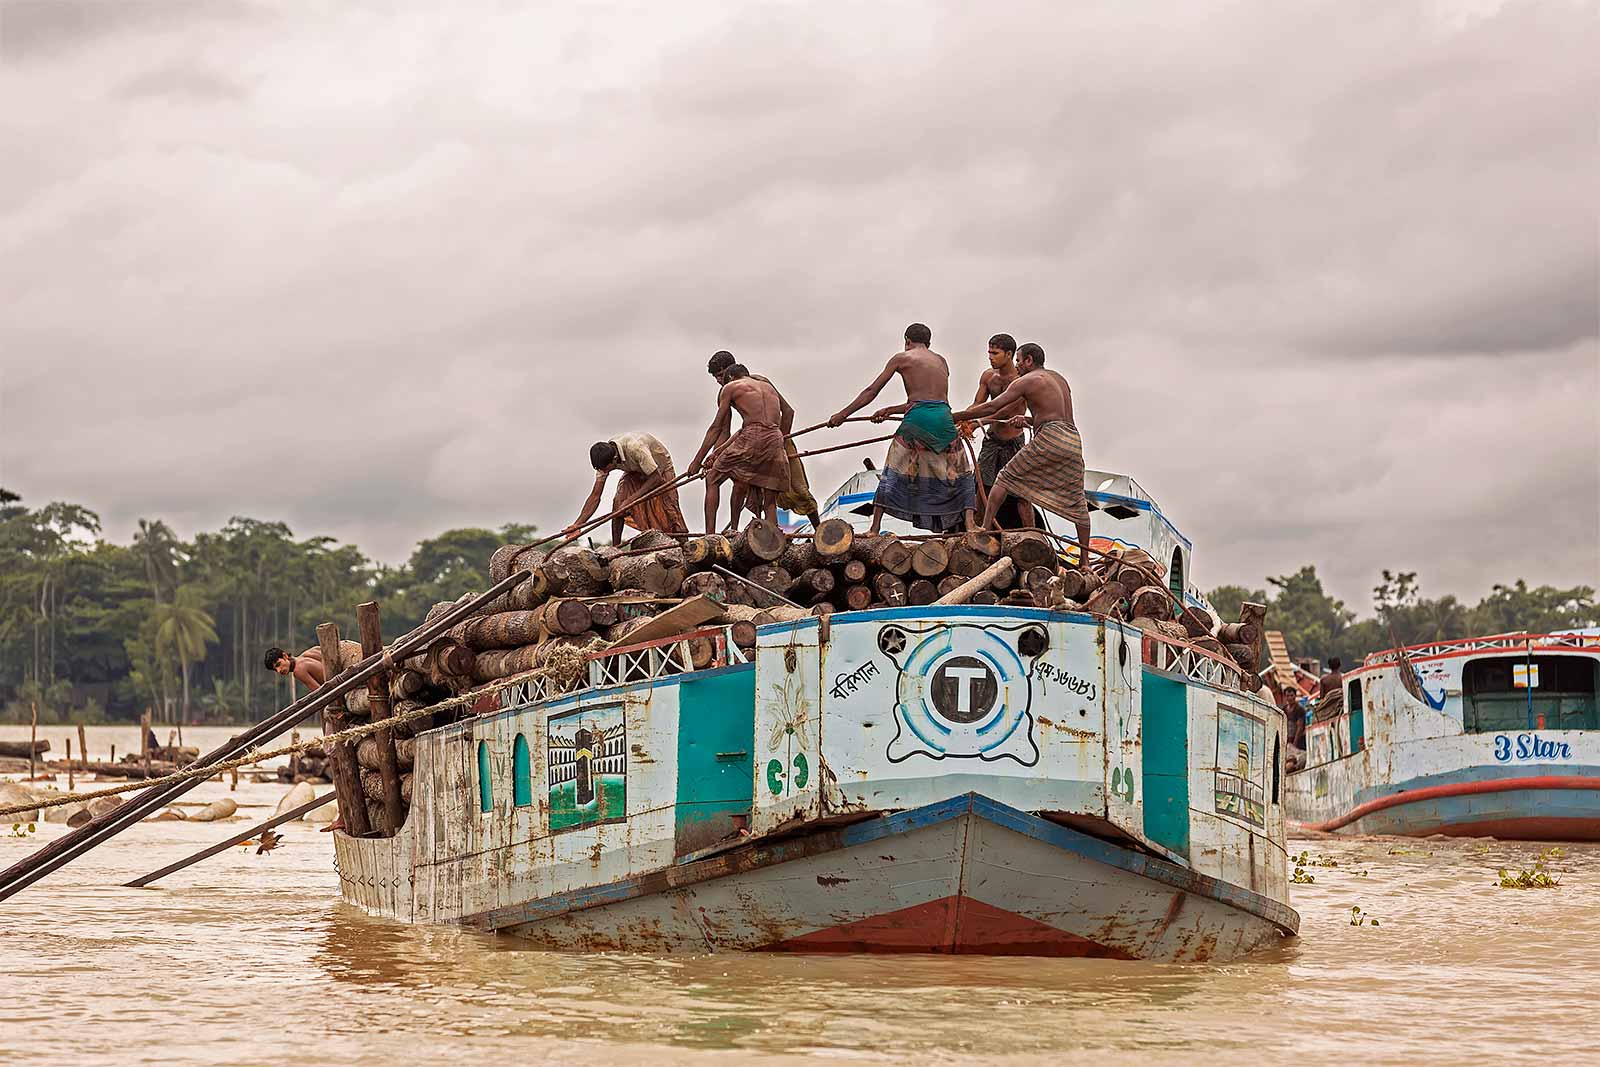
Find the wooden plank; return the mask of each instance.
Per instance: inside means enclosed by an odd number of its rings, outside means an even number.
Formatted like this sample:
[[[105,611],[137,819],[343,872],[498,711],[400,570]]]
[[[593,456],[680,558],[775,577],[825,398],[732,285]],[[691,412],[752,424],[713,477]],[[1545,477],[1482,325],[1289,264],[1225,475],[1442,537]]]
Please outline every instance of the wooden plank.
[[[671,636],[691,630],[719,616],[724,606],[707,596],[695,596],[683,601],[676,606],[650,619],[641,626],[628,633],[625,638],[608,645],[608,649],[628,645],[633,645]]]

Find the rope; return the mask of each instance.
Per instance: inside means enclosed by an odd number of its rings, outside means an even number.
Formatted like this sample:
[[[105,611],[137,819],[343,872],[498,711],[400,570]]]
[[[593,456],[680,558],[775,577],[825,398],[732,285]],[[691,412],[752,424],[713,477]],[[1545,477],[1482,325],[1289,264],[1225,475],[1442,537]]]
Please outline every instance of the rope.
[[[570,683],[574,656],[579,664],[586,664],[589,657],[579,649],[558,645],[544,666],[498,680],[482,688],[413,710],[318,738],[266,751],[255,749],[243,756],[203,767],[187,768],[156,779],[131,782],[86,793],[69,794],[0,808],[0,818],[31,811],[91,801],[100,798],[184,781],[213,778],[227,771],[324,746],[356,741],[383,730],[442,712],[474,704],[485,695],[532,678],[543,677],[566,684]]]

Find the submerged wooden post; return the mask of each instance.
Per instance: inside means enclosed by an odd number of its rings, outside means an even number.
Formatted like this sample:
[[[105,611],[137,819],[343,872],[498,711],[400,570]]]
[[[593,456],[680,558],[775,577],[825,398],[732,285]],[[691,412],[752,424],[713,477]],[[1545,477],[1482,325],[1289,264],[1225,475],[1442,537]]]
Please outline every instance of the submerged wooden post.
[[[29,756],[29,781],[33,780],[36,776],[37,742],[37,725],[38,721],[36,701],[30,701],[31,717]]]
[[[77,725],[76,730],[79,743],[80,757],[83,763],[82,769],[87,771],[87,765],[89,757],[84,726],[81,723]]]
[[[353,836],[364,836],[370,833],[371,828],[352,748],[346,743],[328,743],[327,749],[338,802],[346,831]],[[339,631],[335,623],[321,623],[316,630],[323,657],[325,686],[344,670]],[[342,694],[323,710],[324,732],[330,735],[341,731],[349,722],[345,702]]]
[[[402,797],[397,756],[391,729],[385,728],[375,732],[383,795],[384,831],[387,836],[394,836],[405,822],[406,810]],[[379,606],[376,602],[364,602],[356,608],[363,658],[383,654],[383,644]],[[370,717],[373,723],[388,719],[393,715],[389,697],[389,673],[380,670],[368,679]]]
[[[65,740],[66,752],[66,757],[68,780],[68,791],[71,792],[75,789],[74,766],[72,756],[72,740],[70,737]]]
[[[151,756],[149,748],[149,739],[151,735],[152,713],[148,707],[141,717],[140,724],[140,744],[141,758],[146,780],[150,778],[150,762]]]

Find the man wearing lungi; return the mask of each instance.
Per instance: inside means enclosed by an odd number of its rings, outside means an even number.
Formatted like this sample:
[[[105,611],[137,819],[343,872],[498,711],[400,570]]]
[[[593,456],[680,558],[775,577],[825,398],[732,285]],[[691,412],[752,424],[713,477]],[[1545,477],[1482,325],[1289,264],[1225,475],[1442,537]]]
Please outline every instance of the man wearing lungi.
[[[994,422],[984,427],[984,439],[977,461],[980,485],[992,488],[1002,468],[1025,446],[1024,431],[1003,421],[1025,413],[1025,404],[1019,402],[998,412]],[[988,341],[987,352],[990,368],[981,375],[974,403],[980,403],[998,396],[1020,375],[1015,364],[1016,342],[1010,334],[999,333]],[[999,528],[1010,529],[1032,525],[1031,505],[1020,498],[1008,497],[995,516]],[[970,437],[970,429],[964,427],[962,431]]]
[[[789,436],[793,431],[794,409],[778,391],[781,412],[780,427],[785,437],[785,450],[789,466],[789,489],[778,496],[777,507],[809,517],[814,530],[821,522],[817,503],[810,489],[804,466],[794,442]],[[728,383],[727,371],[737,363],[731,352],[719,351],[709,359],[707,370],[721,386]],[[773,385],[766,376],[750,374],[751,379]],[[732,517],[733,524],[737,526],[740,516],[737,510]]]
[[[789,464],[780,427],[781,402],[777,391],[769,383],[752,378],[742,365],[735,363],[724,372],[725,383],[719,394],[717,412],[688,471],[691,475],[699,473],[713,449],[706,477],[705,518],[707,534],[715,532],[722,480],[733,481],[731,528],[748,498],[756,514],[763,514],[776,527],[777,497],[789,489]],[[737,410],[743,422],[738,432],[730,435],[732,411]]]
[[[1090,538],[1090,523],[1084,487],[1084,465],[1081,438],[1074,422],[1070,387],[1061,375],[1044,367],[1045,356],[1042,347],[1029,343],[1017,349],[1017,364],[1021,375],[997,397],[975,405],[956,415],[961,420],[988,417],[1024,399],[1030,415],[1013,417],[1012,424],[1020,427],[1032,423],[1033,439],[1000,471],[986,501],[984,527],[990,527],[1000,504],[1011,494],[1068,519],[1077,528],[1080,568],[1087,569]]]
[[[972,529],[976,504],[976,486],[971,462],[953,419],[948,401],[949,367],[944,357],[930,349],[931,332],[927,326],[916,322],[905,330],[903,351],[892,356],[878,376],[850,404],[830,418],[829,425],[836,427],[875,398],[890,379],[899,374],[907,396],[906,403],[880,409],[871,417],[877,422],[898,414],[904,416],[890,446],[875,496],[870,533],[878,533],[885,512],[921,528],[940,534],[962,524]]]
[[[676,480],[671,457],[664,445],[650,433],[629,432],[608,441],[597,442],[591,447],[590,456],[596,475],[593,487],[577,519],[561,533],[563,537],[571,537],[595,513],[611,471],[623,472],[611,505],[617,514],[611,520],[612,544],[620,544],[625,524],[639,531],[689,532],[682,512],[676,487],[637,503],[638,498]]]

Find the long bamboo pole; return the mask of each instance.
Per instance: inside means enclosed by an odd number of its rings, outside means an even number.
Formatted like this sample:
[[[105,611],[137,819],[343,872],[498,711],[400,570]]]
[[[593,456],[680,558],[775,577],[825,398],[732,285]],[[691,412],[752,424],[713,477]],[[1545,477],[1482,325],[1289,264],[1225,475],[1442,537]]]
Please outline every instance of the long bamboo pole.
[[[471,600],[462,603],[398,639],[382,656],[370,656],[328,683],[203,756],[193,765],[201,767],[230,759],[296,725],[337,698],[341,697],[393,662],[406,658],[532,575],[532,571],[522,570],[508,576]],[[9,898],[122,831],[199,784],[199,777],[167,786],[154,787],[50,843],[0,873],[0,902]],[[563,546],[612,519],[612,513],[590,521],[562,542]],[[675,487],[686,478],[663,486],[630,502],[632,506]]]
[[[234,836],[157,870],[125,883],[126,887],[143,887],[161,878],[251,839],[258,833],[296,819],[307,813],[336,799],[336,793],[331,791],[306,803],[256,825]]]

